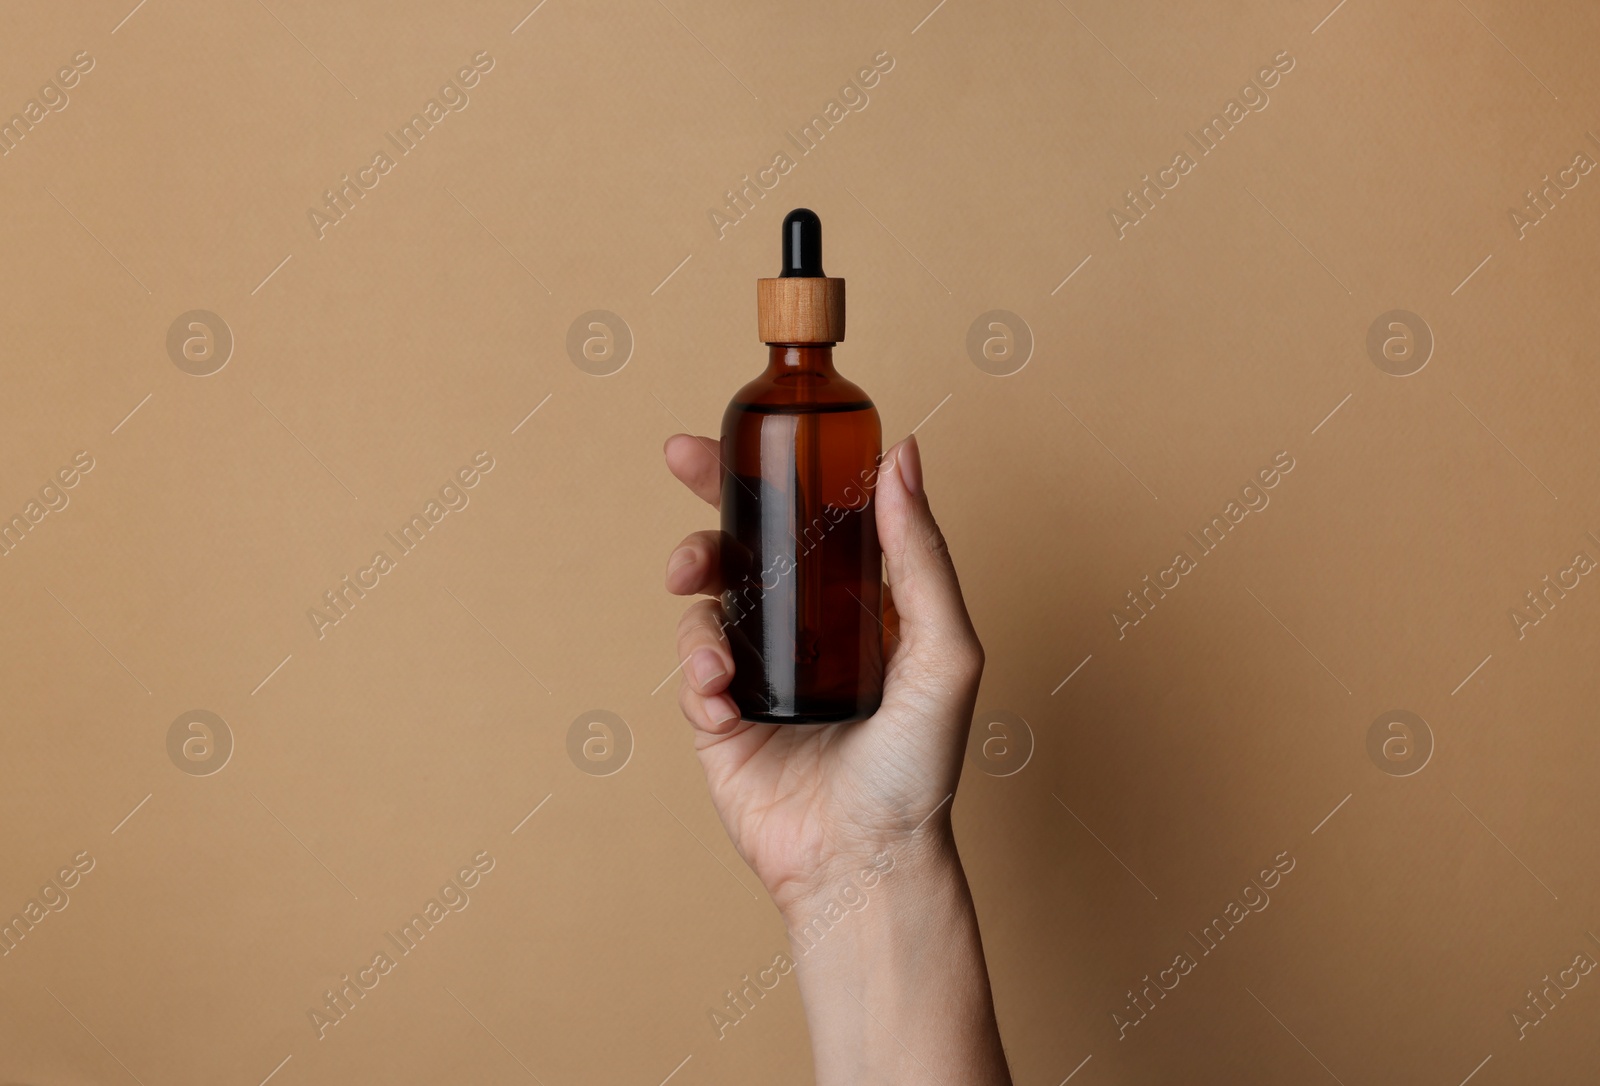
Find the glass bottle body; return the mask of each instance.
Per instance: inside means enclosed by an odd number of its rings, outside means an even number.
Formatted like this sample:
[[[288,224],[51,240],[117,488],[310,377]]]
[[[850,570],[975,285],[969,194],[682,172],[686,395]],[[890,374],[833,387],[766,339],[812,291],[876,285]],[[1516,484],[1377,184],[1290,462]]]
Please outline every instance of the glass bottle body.
[[[865,719],[878,709],[882,690],[881,552],[876,532],[874,492],[881,452],[881,426],[875,407],[861,389],[833,371],[831,344],[771,345],[767,371],[738,392],[725,411],[721,436],[723,601],[735,670],[729,692],[745,720],[797,724],[837,723]]]

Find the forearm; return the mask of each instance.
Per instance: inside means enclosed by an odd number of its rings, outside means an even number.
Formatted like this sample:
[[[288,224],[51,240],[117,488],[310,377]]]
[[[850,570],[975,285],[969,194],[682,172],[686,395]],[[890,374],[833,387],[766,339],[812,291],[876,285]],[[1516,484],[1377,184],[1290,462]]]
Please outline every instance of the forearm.
[[[855,895],[829,908],[834,896],[791,908],[787,917],[793,957],[812,1041],[818,1086],[871,1083],[945,1083],[978,1086],[1009,1086],[1011,1081],[1000,1041],[972,897],[953,844],[919,842],[890,854],[893,862],[864,893],[864,903]]]

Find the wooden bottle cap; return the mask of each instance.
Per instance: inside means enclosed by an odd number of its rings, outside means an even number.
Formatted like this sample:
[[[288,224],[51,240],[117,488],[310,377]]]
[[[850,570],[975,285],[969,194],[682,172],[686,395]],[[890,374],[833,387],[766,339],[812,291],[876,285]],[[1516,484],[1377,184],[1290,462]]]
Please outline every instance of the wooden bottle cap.
[[[758,326],[762,342],[770,344],[817,344],[841,342],[845,336],[845,282],[844,278],[791,276],[757,279]]]

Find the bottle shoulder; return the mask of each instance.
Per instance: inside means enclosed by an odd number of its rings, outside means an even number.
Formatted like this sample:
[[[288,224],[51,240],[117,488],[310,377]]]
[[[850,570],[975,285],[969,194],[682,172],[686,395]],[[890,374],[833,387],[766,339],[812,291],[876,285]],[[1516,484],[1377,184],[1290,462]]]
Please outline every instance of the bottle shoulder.
[[[876,410],[869,396],[859,385],[837,373],[819,373],[812,371],[777,373],[768,370],[745,384],[733,397],[729,404],[729,411],[773,409],[784,411],[803,412],[807,410]]]

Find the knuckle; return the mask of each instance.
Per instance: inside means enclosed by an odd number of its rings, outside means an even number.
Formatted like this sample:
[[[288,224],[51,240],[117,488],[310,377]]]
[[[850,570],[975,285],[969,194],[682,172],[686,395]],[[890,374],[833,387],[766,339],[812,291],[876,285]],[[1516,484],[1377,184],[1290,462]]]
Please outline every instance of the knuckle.
[[[691,724],[697,724],[698,720],[694,694],[687,676],[684,676],[680,681],[678,695],[678,702],[681,713]]]
[[[677,629],[677,638],[680,648],[696,639],[709,626],[716,625],[713,610],[716,605],[712,600],[698,600],[687,608],[680,618]]]
[[[938,561],[946,564],[950,563],[951,558],[947,542],[942,531],[936,522],[930,521],[923,531],[923,543],[927,552]]]
[[[680,619],[677,630],[677,646],[680,659],[685,659],[694,649],[703,645],[718,647],[726,643],[720,601],[713,599],[700,599],[686,609]]]

